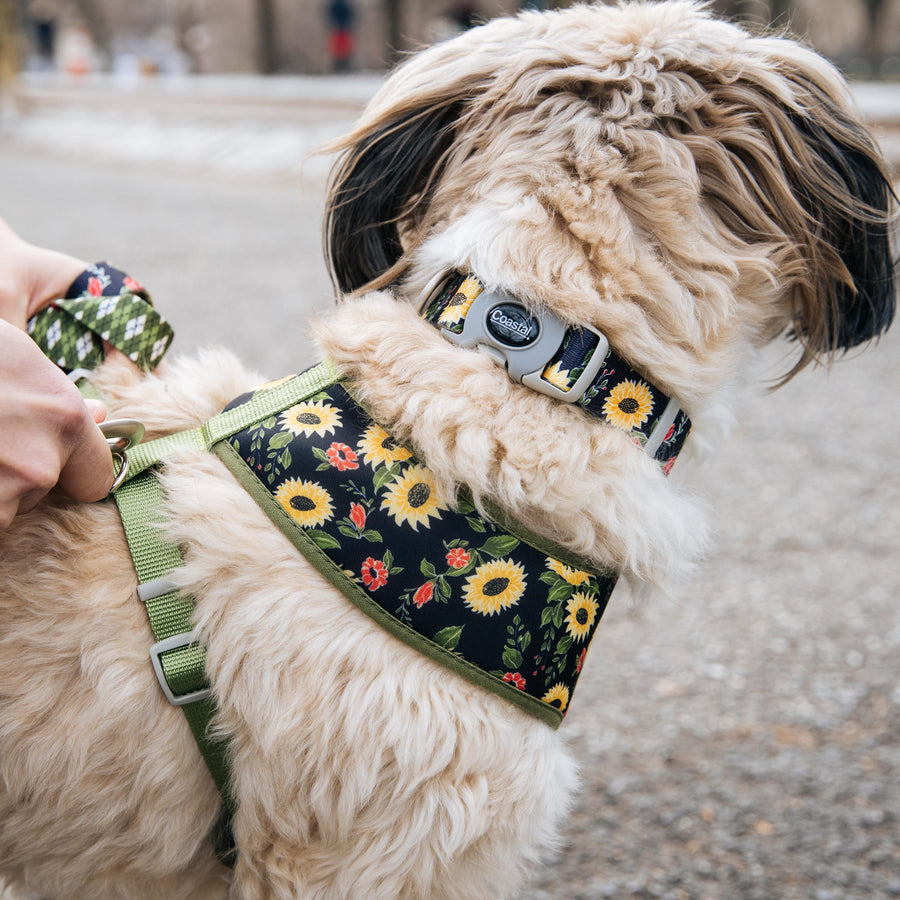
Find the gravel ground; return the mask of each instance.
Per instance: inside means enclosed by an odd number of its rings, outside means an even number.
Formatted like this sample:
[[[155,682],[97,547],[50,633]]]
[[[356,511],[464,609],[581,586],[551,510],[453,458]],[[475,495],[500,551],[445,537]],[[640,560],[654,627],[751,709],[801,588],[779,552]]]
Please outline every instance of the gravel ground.
[[[781,348],[766,351],[734,395],[736,429],[704,463],[679,463],[673,476],[700,485],[717,529],[710,553],[690,580],[672,587],[670,596],[637,600],[620,584],[599,630],[564,729],[583,767],[584,788],[565,829],[564,845],[521,900],[598,900],[604,898],[877,900],[900,896],[900,621],[898,617],[900,520],[900,330],[876,346],[837,362],[832,372],[808,371],[771,395],[761,388],[785,368]],[[312,361],[302,326],[308,314],[327,307],[330,295],[320,250],[321,177],[314,171],[301,178],[276,166],[225,177],[234,168],[161,154],[169,125],[180,118],[136,106],[132,115],[157,124],[146,130],[144,155],[91,148],[91,133],[73,128],[79,112],[68,109],[63,141],[49,141],[54,116],[45,104],[36,113],[42,124],[18,122],[0,142],[0,211],[24,236],[90,258],[112,256],[148,284],[178,332],[176,351],[222,341],[270,376],[298,370]],[[275,345],[257,317],[270,316],[289,337]],[[326,131],[349,121],[349,108],[329,110]],[[210,107],[210,123],[226,121],[222,109]]]

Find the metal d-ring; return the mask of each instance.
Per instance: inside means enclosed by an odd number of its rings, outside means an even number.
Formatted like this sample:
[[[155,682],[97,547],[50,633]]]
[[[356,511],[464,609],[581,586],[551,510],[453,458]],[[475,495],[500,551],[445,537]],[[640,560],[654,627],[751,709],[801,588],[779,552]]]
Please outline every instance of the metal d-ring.
[[[144,426],[138,421],[130,419],[116,419],[103,422],[99,426],[105,437],[114,461],[120,463],[112,486],[110,488],[110,493],[114,492],[126,479],[129,467],[127,450],[141,441],[145,430]]]

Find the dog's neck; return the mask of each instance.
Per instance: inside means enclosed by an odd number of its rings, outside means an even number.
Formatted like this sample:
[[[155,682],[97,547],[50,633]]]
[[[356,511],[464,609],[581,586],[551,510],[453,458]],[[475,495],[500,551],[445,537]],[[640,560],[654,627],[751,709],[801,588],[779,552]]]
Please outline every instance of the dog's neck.
[[[548,309],[534,316],[522,301],[507,294],[485,290],[483,282],[476,275],[454,272],[437,277],[426,289],[420,306],[422,315],[452,343],[484,351],[504,367],[512,379],[540,393],[577,406],[613,426],[623,430],[668,471],[690,431],[690,421],[677,402],[632,368],[611,346],[603,334],[589,326],[571,327]]]
[[[460,485],[467,485],[477,507],[489,500],[536,532],[605,569],[628,570],[655,581],[685,567],[696,552],[703,530],[700,513],[687,497],[669,487],[658,462],[639,450],[625,431],[604,424],[575,405],[558,401],[516,382],[485,353],[466,350],[447,341],[406,302],[386,291],[347,300],[317,322],[315,335],[322,352],[346,375],[374,418],[417,454],[433,473],[440,493],[454,497]]]

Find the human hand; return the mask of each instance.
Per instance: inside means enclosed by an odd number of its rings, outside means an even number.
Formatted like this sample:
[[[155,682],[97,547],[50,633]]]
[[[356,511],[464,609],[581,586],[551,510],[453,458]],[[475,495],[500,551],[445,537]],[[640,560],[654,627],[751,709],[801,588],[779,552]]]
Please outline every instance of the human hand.
[[[74,257],[30,244],[14,233],[4,220],[0,218],[0,318],[23,330],[28,320],[53,300],[63,296],[73,281],[86,267],[87,263]]]
[[[61,489],[75,499],[87,502],[102,499],[108,492],[114,477],[112,457],[105,439],[96,424],[106,417],[105,407],[97,401],[83,401],[76,387],[55,365],[48,360],[26,334],[8,323],[0,321],[0,383],[3,387],[3,399],[0,403],[0,530],[8,527],[16,514],[29,510],[58,483]]]
[[[96,425],[107,416],[103,403],[84,401],[71,381],[45,357],[24,331],[27,320],[51,301],[62,296],[86,264],[75,258],[23,242],[0,218],[0,321],[0,355],[0,385],[4,394],[0,403],[0,530],[8,527],[17,513],[29,510],[56,484],[76,500],[93,501],[105,496],[114,478],[112,459],[105,439]]]

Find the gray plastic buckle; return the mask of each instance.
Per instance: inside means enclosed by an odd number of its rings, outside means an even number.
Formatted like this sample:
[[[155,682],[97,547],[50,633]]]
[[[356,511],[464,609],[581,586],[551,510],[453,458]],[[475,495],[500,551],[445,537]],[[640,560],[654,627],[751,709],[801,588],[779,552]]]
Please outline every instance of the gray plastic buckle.
[[[153,645],[150,650],[150,655],[153,668],[166,699],[174,706],[182,706],[206,699],[211,696],[211,688],[205,688],[182,695],[174,695],[167,681],[162,667],[161,654],[188,646],[192,644],[199,644],[198,633],[195,629],[165,639]]]
[[[446,339],[463,347],[484,349],[498,362],[504,364],[511,378],[542,394],[571,403],[579,401],[593,382],[608,353],[609,347],[608,341],[602,333],[589,326],[579,326],[597,336],[597,345],[589,361],[576,383],[567,391],[542,378],[543,371],[558,352],[570,326],[552,312],[545,311],[538,315],[531,314],[519,300],[505,293],[485,291],[474,300],[464,320],[462,332],[458,334],[441,327],[441,332]]]

